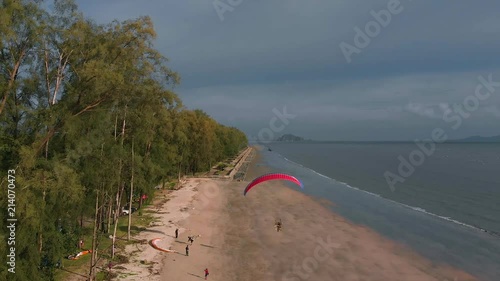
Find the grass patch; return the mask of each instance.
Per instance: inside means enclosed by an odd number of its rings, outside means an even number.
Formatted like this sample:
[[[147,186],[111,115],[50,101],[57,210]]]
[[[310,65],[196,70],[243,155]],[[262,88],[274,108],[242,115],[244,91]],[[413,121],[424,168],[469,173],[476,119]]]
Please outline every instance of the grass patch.
[[[217,170],[222,171],[227,167],[228,167],[228,164],[226,163],[220,162],[222,163],[219,163],[216,167]]]
[[[87,254],[76,260],[68,260],[65,256],[62,260],[62,263],[64,270],[58,270],[56,271],[54,280],[58,281],[71,280],[73,276],[72,272],[83,275],[87,275],[89,270],[89,266],[91,254]],[[153,222],[157,221],[152,214],[140,210],[132,214],[131,236],[137,235],[141,231],[145,230]],[[128,216],[120,216],[118,220],[115,248],[119,250],[124,250],[126,245],[141,243],[141,241],[132,240],[128,241],[126,240],[128,227]],[[114,227],[113,224],[110,228],[110,233],[100,233],[98,236],[98,259],[107,261],[111,259],[111,251],[112,241],[109,237],[113,232]],[[90,249],[92,245],[92,228],[86,228],[82,230],[85,235],[83,237],[85,243],[84,246],[85,249]],[[115,254],[114,264],[124,263],[128,262],[128,256],[126,256]],[[97,280],[110,280],[107,271],[99,273]],[[75,241],[75,249],[73,253],[68,253],[68,255],[80,252],[76,247],[77,241]]]
[[[124,278],[132,276],[139,275],[135,273],[121,273],[119,276],[119,278]]]
[[[96,274],[96,280],[99,281],[105,281],[112,280],[112,279],[117,277],[119,275],[115,273],[111,271],[112,272],[106,271],[101,271]]]
[[[167,189],[170,190],[174,190],[176,186],[177,182],[169,182],[167,185]]]
[[[121,264],[130,262],[129,261],[129,257],[128,256],[120,255],[115,255],[115,261],[114,259],[115,263]]]
[[[178,180],[172,180],[174,181],[170,181],[163,184],[161,189],[171,190],[175,190],[178,183]]]

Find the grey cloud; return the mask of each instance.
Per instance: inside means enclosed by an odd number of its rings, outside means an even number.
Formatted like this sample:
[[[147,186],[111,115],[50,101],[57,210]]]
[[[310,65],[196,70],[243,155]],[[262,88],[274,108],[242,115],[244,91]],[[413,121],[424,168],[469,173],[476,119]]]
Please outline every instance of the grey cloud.
[[[313,0],[309,1],[245,0],[231,12],[226,13],[223,23],[219,20],[211,1],[117,0],[77,0],[83,11],[98,22],[109,22],[114,18],[125,19],[147,14],[153,18],[158,35],[156,47],[170,59],[170,67],[179,72],[183,82],[176,90],[188,107],[202,109],[221,122],[241,128],[250,135],[254,135],[270,121],[273,107],[280,108],[285,105],[298,116],[285,131],[320,138],[367,139],[383,138],[408,139],[427,135],[434,126],[450,126],[438,118],[443,111],[443,105],[459,103],[474,92],[478,75],[494,74],[494,80],[500,81],[500,45],[498,12],[500,5],[499,1],[418,1],[400,0],[405,10],[393,17],[391,22],[360,54],[354,55],[352,63],[348,64],[339,48],[341,42],[353,43],[355,26],[362,28],[372,19],[371,10],[377,11],[386,7],[389,0],[349,1]],[[470,117],[459,130],[449,133],[457,136],[498,133],[498,108],[500,97],[500,89]]]

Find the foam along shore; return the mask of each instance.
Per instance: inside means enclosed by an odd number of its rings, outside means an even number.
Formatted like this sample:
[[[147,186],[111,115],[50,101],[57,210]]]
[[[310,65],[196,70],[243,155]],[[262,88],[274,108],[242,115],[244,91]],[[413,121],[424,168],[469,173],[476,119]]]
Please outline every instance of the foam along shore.
[[[477,279],[458,269],[442,264],[434,264],[401,245],[382,237],[370,229],[352,223],[333,213],[317,201],[276,181],[262,184],[243,197],[242,192],[248,181],[234,181],[218,179],[200,179],[192,178],[187,180],[182,188],[170,194],[171,198],[159,214],[162,225],[152,227],[140,234],[142,240],[162,237],[158,247],[175,251],[178,253],[166,253],[155,249],[149,245],[140,245],[119,280],[196,280],[204,277],[203,270],[207,267],[210,273],[209,279],[222,281],[245,280],[326,280],[434,281],[465,281]],[[266,172],[265,167],[255,165],[258,155],[254,160],[246,178],[250,179]],[[275,232],[274,223],[279,217],[283,222],[283,232]],[[187,239],[187,235],[201,235],[191,246]],[[180,229],[179,239],[173,238],[176,226]],[[186,244],[190,247],[189,256],[184,255]],[[147,265],[151,260],[154,264]]]

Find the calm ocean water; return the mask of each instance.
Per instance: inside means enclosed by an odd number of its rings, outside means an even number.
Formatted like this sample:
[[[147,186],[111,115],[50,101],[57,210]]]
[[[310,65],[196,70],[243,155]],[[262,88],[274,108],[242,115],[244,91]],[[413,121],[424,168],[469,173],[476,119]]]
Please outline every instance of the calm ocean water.
[[[415,172],[402,183],[396,183],[394,192],[390,189],[383,172],[389,171],[398,175],[399,155],[407,159],[409,154],[418,147],[413,143],[271,143],[272,152],[262,148],[263,163],[276,171],[292,173],[300,179],[305,185],[303,192],[321,198],[325,198],[335,203],[334,211],[357,223],[363,224],[394,240],[404,243],[426,257],[437,262],[444,262],[463,269],[486,280],[496,281],[500,280],[500,144],[438,144],[434,153],[425,159],[421,165],[415,167]]]

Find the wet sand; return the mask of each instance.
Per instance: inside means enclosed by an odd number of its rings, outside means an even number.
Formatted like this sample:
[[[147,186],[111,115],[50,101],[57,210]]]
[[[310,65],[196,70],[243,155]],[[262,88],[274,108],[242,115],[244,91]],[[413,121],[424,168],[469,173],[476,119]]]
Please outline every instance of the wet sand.
[[[208,280],[233,280],[244,281],[273,280],[284,281],[288,280],[391,281],[442,281],[446,280],[455,281],[478,280],[461,270],[430,262],[405,247],[383,237],[368,228],[351,223],[327,209],[324,204],[288,187],[277,181],[264,183],[251,190],[245,198],[242,193],[247,181],[240,182],[223,180],[199,179],[192,202],[186,202],[189,215],[186,219],[178,221],[178,225],[184,230],[178,239],[172,239],[171,247],[180,253],[161,253],[162,260],[160,272],[157,280],[199,280],[204,278],[203,270],[208,267],[210,274]],[[266,172],[265,167],[254,165],[259,158],[257,155],[250,166],[247,180]],[[188,235],[201,235],[190,247],[189,257],[184,255]],[[274,223],[279,217],[283,223],[283,232],[275,232]]]

